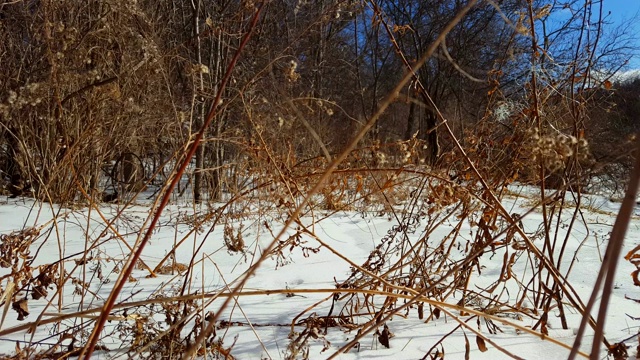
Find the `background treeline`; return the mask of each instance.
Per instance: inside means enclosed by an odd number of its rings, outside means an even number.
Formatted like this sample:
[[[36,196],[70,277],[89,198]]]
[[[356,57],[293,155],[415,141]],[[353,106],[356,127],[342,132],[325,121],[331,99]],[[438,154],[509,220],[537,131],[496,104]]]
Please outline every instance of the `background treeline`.
[[[0,4],[0,173],[5,194],[27,194],[51,202],[72,202],[87,196],[105,200],[163,182],[206,117],[221,80],[257,6],[256,1],[216,0],[129,1],[125,0],[24,0]],[[566,1],[482,0],[452,29],[378,122],[369,136],[342,166],[346,168],[393,168],[420,165],[462,180],[469,166],[455,150],[453,134],[486,177],[500,182],[517,180],[536,183],[546,178],[549,185],[584,187],[594,178],[609,177],[617,185],[628,172],[630,136],[637,132],[640,80],[615,82],[610,75],[623,68],[635,49],[626,27],[613,28],[598,2],[580,0]],[[398,81],[425,52],[467,2],[456,0],[392,0],[364,1],[317,0],[270,0],[224,92],[222,104],[196,156],[187,191],[197,199],[220,200],[224,194],[236,194],[251,174],[293,173],[302,166],[321,169],[333,155],[340,152]],[[441,130],[445,121],[451,132]]]

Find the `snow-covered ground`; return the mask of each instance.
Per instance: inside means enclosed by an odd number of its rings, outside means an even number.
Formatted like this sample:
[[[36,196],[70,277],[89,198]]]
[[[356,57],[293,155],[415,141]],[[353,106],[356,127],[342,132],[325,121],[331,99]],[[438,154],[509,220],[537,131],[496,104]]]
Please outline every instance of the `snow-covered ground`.
[[[468,297],[462,309],[463,284],[430,294],[433,303],[424,302],[421,316],[416,305],[401,311],[377,327],[381,332],[385,323],[391,333],[388,349],[374,332],[367,334],[347,353],[335,353],[357,335],[359,326],[371,320],[386,302],[386,309],[402,306],[406,300],[379,295],[349,294],[357,288],[379,292],[393,290],[364,284],[371,277],[353,267],[374,263],[369,253],[377,247],[385,260],[376,272],[392,283],[410,270],[419,268],[423,284],[440,279],[472,247],[480,230],[479,219],[472,216],[458,220],[460,210],[451,205],[439,215],[405,211],[416,215],[410,227],[404,226],[402,214],[377,213],[317,211],[307,214],[289,229],[276,251],[263,263],[229,307],[218,313],[224,297],[214,298],[216,294],[227,294],[280,230],[286,216],[273,212],[222,216],[217,223],[204,217],[215,209],[172,204],[163,213],[159,224],[137,267],[122,292],[103,333],[101,345],[110,351],[99,351],[94,355],[106,358],[130,358],[138,350],[144,351],[141,357],[150,356],[154,348],[143,348],[149,339],[160,336],[176,318],[188,319],[181,336],[185,338],[199,320],[205,323],[211,312],[218,315],[214,338],[235,359],[284,359],[293,352],[291,344],[300,346],[299,358],[321,359],[335,355],[338,359],[434,359],[439,350],[446,359],[463,359],[468,350],[471,359],[509,358],[505,351],[524,359],[565,359],[570,351],[557,343],[571,347],[581,316],[564,296],[561,300],[569,328],[563,329],[557,301],[550,304],[545,337],[525,332],[536,325],[541,313],[530,293],[537,263],[520,246],[519,234],[506,239],[505,224],[498,222],[492,230],[497,246],[494,250],[487,248],[469,273],[467,290],[483,296]],[[0,267],[2,297],[13,297],[13,305],[0,308],[4,319],[0,328],[0,353],[10,355],[30,347],[42,351],[54,344],[64,345],[52,350],[61,354],[75,338],[74,347],[83,345],[102,304],[107,298],[150,212],[150,205],[141,203],[124,209],[118,205],[102,205],[96,208],[66,208],[25,199],[0,199],[1,259],[15,267]],[[556,254],[564,243],[560,269],[584,304],[588,301],[619,205],[604,197],[584,195],[580,212],[571,223],[575,208],[568,199],[559,221],[554,222],[551,241],[557,242]],[[636,356],[640,326],[640,287],[634,286],[631,273],[637,268],[621,258],[604,334],[610,343],[626,342],[631,357]],[[523,231],[543,250],[542,217],[534,189],[513,186],[501,202],[509,213],[523,214]],[[640,243],[640,221],[635,217],[630,224],[623,255]],[[150,278],[148,268],[154,269],[165,258],[164,266],[176,262],[176,269]],[[192,294],[188,308],[173,302],[163,304],[162,298]],[[589,353],[593,331],[589,328],[580,350]],[[35,227],[38,233],[31,240],[14,232]],[[44,283],[45,295],[33,300],[34,288]],[[27,312],[22,320],[18,320],[22,298],[26,298]],[[178,270],[193,261],[192,270],[188,276]],[[477,333],[485,339],[486,351],[481,351]],[[97,309],[62,319],[59,315]],[[504,273],[505,258],[511,259],[509,272]],[[441,261],[440,272],[427,262]],[[232,243],[243,245],[240,252],[229,248]],[[134,302],[154,299],[147,304],[136,306]],[[387,269],[394,264],[405,264],[404,268]],[[438,261],[438,251],[449,254]],[[307,341],[293,342],[301,334]],[[447,304],[435,309],[436,300]],[[8,291],[14,282],[16,293]],[[501,238],[509,246],[499,246]],[[451,276],[442,284],[451,284]],[[421,265],[416,259],[427,259]]]

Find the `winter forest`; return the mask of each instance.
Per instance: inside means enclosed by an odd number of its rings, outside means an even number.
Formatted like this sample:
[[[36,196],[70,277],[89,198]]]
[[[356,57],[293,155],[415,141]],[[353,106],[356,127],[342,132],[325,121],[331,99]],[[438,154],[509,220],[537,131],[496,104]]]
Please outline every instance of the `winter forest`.
[[[637,358],[640,349],[640,209],[635,207],[640,178],[637,134],[640,129],[640,71],[632,71],[630,60],[640,52],[638,36],[629,25],[615,21],[598,0],[1,0],[0,9],[0,357],[11,359],[119,358],[164,359],[497,359]]]

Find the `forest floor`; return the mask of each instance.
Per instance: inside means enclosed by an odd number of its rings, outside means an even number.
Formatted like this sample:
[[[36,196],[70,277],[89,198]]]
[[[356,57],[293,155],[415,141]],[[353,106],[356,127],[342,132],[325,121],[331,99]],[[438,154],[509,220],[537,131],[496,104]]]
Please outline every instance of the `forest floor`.
[[[534,306],[535,299],[526,293],[526,279],[536,278],[535,263],[516,247],[517,242],[484,252],[468,280],[468,289],[488,295],[467,300],[464,311],[459,303],[464,291],[455,289],[437,300],[449,305],[438,307],[428,303],[419,312],[416,305],[400,311],[344,353],[335,353],[356,336],[358,326],[372,320],[381,306],[400,307],[407,299],[389,299],[382,295],[353,297],[335,287],[354,279],[353,265],[364,265],[378,244],[397,230],[400,219],[389,214],[357,211],[318,211],[302,216],[228,306],[220,311],[221,303],[285,223],[280,213],[260,212],[228,213],[223,223],[215,225],[209,220],[198,221],[213,209],[178,203],[167,206],[139,264],[122,291],[103,333],[95,356],[106,358],[152,357],[162,334],[184,316],[180,337],[193,339],[213,313],[217,316],[215,331],[209,338],[209,346],[234,359],[328,358],[333,355],[340,359],[419,359],[423,358],[472,359],[508,358],[508,354],[527,359],[566,359],[582,316],[563,299],[567,329],[563,329],[559,307],[552,305],[544,327],[545,336],[540,336],[540,310]],[[30,199],[4,199],[0,201],[1,260],[2,320],[0,327],[0,354],[57,357],[82,346],[110,292],[151,210],[151,204],[141,201],[125,207],[115,204],[73,208],[37,203]],[[601,196],[584,195],[579,221],[571,222],[570,210],[559,217],[554,232],[565,248],[559,268],[584,304],[590,296],[620,204]],[[623,342],[630,347],[629,356],[636,356],[640,323],[640,287],[634,285],[631,275],[636,266],[621,258],[608,313],[605,336],[611,344]],[[418,219],[412,231],[402,231],[404,244],[427,243],[421,251],[435,250],[455,227],[456,236],[448,255],[453,263],[474,240],[479,230],[474,221],[456,221],[455,217],[444,217],[435,228]],[[532,204],[537,193],[533,188],[513,186],[501,202],[509,212],[523,214],[522,228],[543,251],[540,229],[543,217]],[[633,216],[622,254],[640,244],[640,220]],[[580,351],[589,354],[593,330],[588,328]],[[182,349],[164,344],[163,353],[177,359]],[[505,278],[504,263],[509,258],[510,278]],[[5,299],[13,298],[11,309]],[[186,300],[179,295],[193,295]]]

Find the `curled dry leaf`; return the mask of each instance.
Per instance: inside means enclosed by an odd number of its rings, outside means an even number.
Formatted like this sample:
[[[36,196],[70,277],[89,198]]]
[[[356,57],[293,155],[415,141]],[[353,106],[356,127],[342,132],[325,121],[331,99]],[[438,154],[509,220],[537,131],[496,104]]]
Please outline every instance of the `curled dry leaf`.
[[[181,274],[185,273],[188,269],[187,265],[180,263],[177,262],[169,264],[163,266],[156,270],[156,273],[162,275],[169,275],[173,274],[177,272]]]
[[[28,307],[28,302],[26,298],[21,298],[23,299],[18,300],[12,304],[12,308],[18,313],[18,317],[17,320],[21,321],[25,319],[29,314]]]
[[[38,300],[43,297],[45,297],[48,295],[47,288],[44,286],[40,285],[33,288],[31,295],[33,300]]]
[[[439,319],[440,317],[440,313],[441,313],[440,309],[436,307],[436,308],[433,309],[433,314],[436,319]]]
[[[393,333],[389,330],[389,327],[385,324],[382,331],[378,333],[378,339],[381,344],[386,348],[390,348],[390,344],[389,339],[393,337]]]
[[[469,360],[470,358],[470,344],[465,332],[464,336],[465,342],[465,360]]]
[[[621,359],[627,359],[628,357],[627,347],[624,343],[620,342],[620,343],[611,344],[608,348],[608,351],[611,356],[616,360]]]
[[[478,348],[481,352],[485,352],[488,350],[486,344],[485,345],[485,340],[481,337],[480,336],[476,336],[476,343],[478,347]]]
[[[92,260],[93,260],[93,257],[84,257],[80,259],[74,259],[75,264],[78,266],[84,265],[88,263]]]

